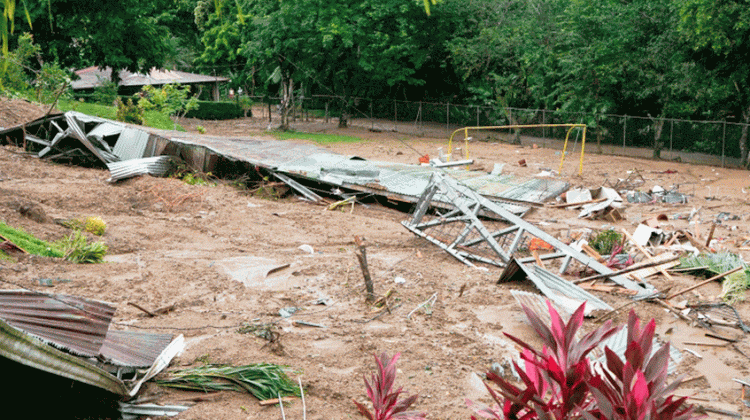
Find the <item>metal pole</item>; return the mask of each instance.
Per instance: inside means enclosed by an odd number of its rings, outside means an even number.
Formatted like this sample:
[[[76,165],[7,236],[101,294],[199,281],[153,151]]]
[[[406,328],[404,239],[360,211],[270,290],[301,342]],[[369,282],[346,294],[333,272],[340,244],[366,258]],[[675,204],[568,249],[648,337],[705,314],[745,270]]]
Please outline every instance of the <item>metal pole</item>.
[[[674,124],[674,120],[671,120],[670,139],[670,155],[673,151],[673,138]]]
[[[329,104],[328,100],[325,104],[325,122],[328,123],[329,121]]]
[[[726,129],[726,119],[723,124],[723,129],[722,148],[722,167],[726,166],[725,165],[725,149]]]
[[[374,124],[373,107],[373,100],[371,100],[370,106],[370,110],[371,116],[370,114],[371,124],[371,129],[375,130],[374,129]]]
[[[422,103],[420,100],[419,105],[419,110],[418,114],[420,126],[421,129],[422,127]]]
[[[545,116],[546,112],[545,110],[542,110],[542,124],[546,124],[545,120],[546,120]],[[545,147],[546,145],[546,127],[542,127],[543,133],[543,137],[545,140]]]
[[[446,106],[447,106],[447,110],[446,127],[446,131],[450,132],[449,122],[450,120],[450,106],[449,101]]]
[[[397,102],[398,101],[394,100],[394,131],[396,131],[397,117]]]
[[[623,126],[623,142],[622,155],[625,156],[626,140],[626,130],[627,120],[627,116],[625,116]]]
[[[477,107],[476,118],[476,126],[479,127],[480,110],[478,105]]]

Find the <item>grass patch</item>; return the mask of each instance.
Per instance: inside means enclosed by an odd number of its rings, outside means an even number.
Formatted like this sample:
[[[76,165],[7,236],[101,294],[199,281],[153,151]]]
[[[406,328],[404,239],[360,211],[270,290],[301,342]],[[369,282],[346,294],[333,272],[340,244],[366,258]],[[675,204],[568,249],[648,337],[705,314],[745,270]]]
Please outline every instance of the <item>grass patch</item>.
[[[362,139],[354,136],[330,134],[324,133],[313,133],[291,132],[273,132],[272,134],[276,139],[281,140],[296,139],[313,141],[319,144],[344,143],[349,143],[362,141]]]
[[[56,247],[55,245],[39,239],[19,229],[12,228],[4,223],[0,222],[0,234],[7,239],[26,251],[31,254],[49,257],[55,257],[60,258],[64,257],[64,252]]]
[[[75,111],[90,115],[113,120],[116,120],[117,107],[113,106],[109,106],[95,103],[83,102],[72,100],[65,100],[61,99],[57,105],[57,109],[63,112],[71,111]],[[169,116],[165,113],[151,110],[144,113],[145,126],[160,129],[171,130],[175,127]],[[185,131],[185,129],[177,124],[177,131]]]

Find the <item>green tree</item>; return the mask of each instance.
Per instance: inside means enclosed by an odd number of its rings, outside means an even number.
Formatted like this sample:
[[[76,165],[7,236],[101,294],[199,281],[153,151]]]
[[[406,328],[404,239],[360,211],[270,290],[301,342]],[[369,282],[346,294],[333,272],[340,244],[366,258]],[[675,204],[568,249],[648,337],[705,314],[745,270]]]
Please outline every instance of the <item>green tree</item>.
[[[133,72],[144,72],[153,67],[162,67],[169,52],[169,32],[165,27],[158,24],[157,13],[169,4],[169,0],[159,0],[148,2],[142,2],[135,0],[104,0],[96,2],[85,0],[55,0],[48,3],[44,0],[27,0],[29,7],[35,41],[42,47],[42,57],[44,61],[57,61],[64,67],[82,67],[92,65],[103,67],[110,67],[116,70],[126,69]],[[119,77],[117,71],[112,71],[113,82]]]
[[[745,124],[738,140],[742,164],[747,167],[750,163],[748,159],[748,124],[750,124],[750,2],[746,0],[728,0],[719,2],[704,0],[686,0],[681,2],[678,10],[680,19],[679,30],[693,52],[693,58],[706,76],[702,81],[704,88],[701,93],[707,105],[703,108],[704,114],[717,118],[725,118],[729,115],[739,116],[739,121]]]

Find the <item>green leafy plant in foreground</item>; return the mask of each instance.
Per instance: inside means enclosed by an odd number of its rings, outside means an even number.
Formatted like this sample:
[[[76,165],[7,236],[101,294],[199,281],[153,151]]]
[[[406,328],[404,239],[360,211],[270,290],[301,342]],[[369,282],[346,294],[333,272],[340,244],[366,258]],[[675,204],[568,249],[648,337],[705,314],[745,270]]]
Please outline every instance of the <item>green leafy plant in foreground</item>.
[[[80,231],[76,230],[72,234],[56,243],[57,246],[63,251],[65,259],[75,263],[101,263],[108,249],[107,245],[100,241],[98,242],[89,243],[85,235]]]
[[[372,383],[368,382],[366,377],[364,378],[367,394],[373,405],[373,411],[371,412],[363,405],[355,400],[352,400],[362,415],[366,417],[370,420],[382,420],[401,419],[420,420],[425,418],[425,413],[413,412],[406,411],[417,399],[419,395],[414,395],[401,400],[397,399],[402,391],[402,388],[392,391],[393,386],[395,382],[396,370],[395,365],[400,356],[400,352],[396,354],[389,360],[386,353],[382,353],[380,357],[375,356],[377,364],[377,374],[371,375]]]
[[[300,396],[300,390],[296,385],[287,375],[284,367],[277,365],[264,363],[239,366],[216,365],[212,364],[171,372],[167,379],[156,381],[159,385],[167,387],[208,392],[226,390],[245,391],[250,393],[260,400],[266,400],[282,396]]]
[[[602,369],[594,369],[586,356],[604,340],[618,330],[608,322],[580,339],[575,336],[582,325],[585,303],[578,308],[566,324],[548,301],[548,307],[552,322],[549,327],[529,308],[523,307],[529,321],[544,345],[541,351],[511,335],[505,334],[524,349],[521,355],[525,367],[514,365],[523,383],[521,387],[517,387],[491,371],[487,373],[487,379],[499,388],[499,391],[486,384],[488,390],[498,405],[496,409],[485,407],[474,410],[480,417],[492,419],[538,419],[635,420],[657,419],[664,420],[686,420],[698,418],[692,407],[685,404],[687,397],[675,398],[671,393],[680,385],[681,377],[667,385],[667,370],[669,359],[669,343],[652,353],[655,325],[654,319],[642,328],[638,317],[631,310],[628,325],[628,346],[623,361],[611,349],[605,348],[606,362]]]

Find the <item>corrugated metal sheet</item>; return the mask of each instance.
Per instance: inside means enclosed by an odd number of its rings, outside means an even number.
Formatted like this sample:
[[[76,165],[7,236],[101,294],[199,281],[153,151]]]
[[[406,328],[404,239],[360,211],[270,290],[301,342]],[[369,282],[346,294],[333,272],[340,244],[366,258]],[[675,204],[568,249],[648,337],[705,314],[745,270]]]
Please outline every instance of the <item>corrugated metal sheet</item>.
[[[1,290],[0,295],[0,317],[12,326],[37,337],[57,347],[62,348],[81,356],[94,357],[98,355],[107,334],[107,330],[115,311],[114,306],[104,302],[72,296],[46,294],[23,290]]]
[[[0,355],[21,364],[60,376],[102,388],[119,395],[127,395],[128,391],[124,383],[119,379],[98,367],[80,358],[65,353],[46,344],[41,340],[14,327],[0,319]]]
[[[106,338],[101,349],[101,355],[111,363],[115,365],[142,368],[151,366],[163,350],[171,343],[173,336],[170,334],[158,334],[141,332],[121,331],[109,330],[106,335]]]
[[[113,153],[123,161],[127,160],[143,158],[149,138],[149,133],[145,131],[131,128],[125,128],[120,135],[118,140],[114,148]]]
[[[171,156],[157,156],[152,157],[108,163],[107,166],[110,171],[110,178],[108,181],[113,182],[127,178],[149,174],[155,176],[163,176],[171,167]]]
[[[174,70],[157,69],[153,67],[148,74],[133,73],[126,70],[121,70],[119,74],[121,80],[119,85],[126,86],[162,85],[175,83],[179,84],[202,83],[224,82],[230,80],[226,78],[190,73]],[[102,70],[95,66],[74,71],[81,79],[71,82],[71,86],[73,90],[97,88],[102,85],[101,80],[111,80],[112,69],[108,67]]]
[[[572,314],[583,302],[587,302],[585,312],[588,316],[592,311],[599,310],[612,310],[612,307],[600,299],[576,285],[536,265],[529,267],[521,263],[513,257],[499,278],[498,282],[503,282],[511,280],[517,281],[526,278],[532,281],[540,291],[557,305],[565,308],[567,312]]]
[[[519,305],[525,306],[532,310],[546,325],[551,325],[551,319],[547,305],[548,299],[538,294],[516,290],[511,290],[511,294],[515,299]],[[568,321],[572,313],[567,312],[565,308],[561,308],[552,301],[552,305],[563,320]]]

